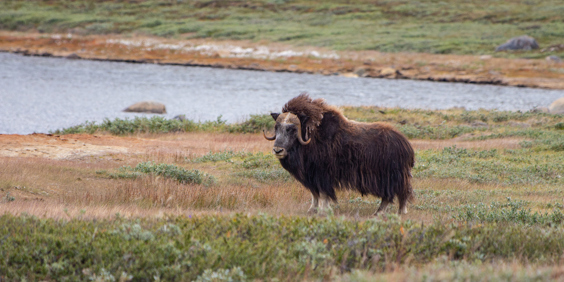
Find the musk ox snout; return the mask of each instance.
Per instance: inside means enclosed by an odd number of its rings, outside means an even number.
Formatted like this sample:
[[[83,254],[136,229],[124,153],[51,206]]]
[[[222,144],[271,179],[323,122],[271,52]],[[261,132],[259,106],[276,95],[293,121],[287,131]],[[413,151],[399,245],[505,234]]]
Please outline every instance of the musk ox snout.
[[[278,159],[282,159],[286,157],[287,156],[287,152],[285,148],[275,146],[274,148],[273,146],[273,152]]]

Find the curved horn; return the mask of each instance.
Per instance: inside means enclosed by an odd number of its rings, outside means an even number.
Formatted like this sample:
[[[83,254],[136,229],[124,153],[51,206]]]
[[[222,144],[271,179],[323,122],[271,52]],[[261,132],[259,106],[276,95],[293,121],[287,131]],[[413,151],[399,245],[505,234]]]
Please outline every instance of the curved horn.
[[[276,135],[272,136],[273,137],[268,137],[266,134],[266,132],[264,128],[263,130],[263,134],[264,138],[270,141],[272,141],[276,139]]]
[[[311,138],[308,138],[307,133],[306,131],[306,137],[307,141],[304,141],[302,137],[301,125],[302,124],[298,122],[297,125],[297,129],[298,141],[303,145],[307,145],[311,142]]]

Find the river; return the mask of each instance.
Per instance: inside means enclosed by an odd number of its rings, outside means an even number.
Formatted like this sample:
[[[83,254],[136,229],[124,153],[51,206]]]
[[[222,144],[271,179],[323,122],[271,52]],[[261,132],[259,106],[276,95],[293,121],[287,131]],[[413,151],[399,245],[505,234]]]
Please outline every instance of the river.
[[[439,109],[462,107],[468,109],[529,110],[536,106],[548,106],[552,101],[564,96],[564,90],[552,90],[469,84],[368,78],[352,78],[306,74],[266,72],[147,64],[138,64],[39,57],[29,57],[8,53],[0,53],[0,134],[26,134],[36,132],[46,133],[50,131],[80,124],[86,121],[101,121],[105,118],[123,118],[147,115],[121,112],[125,108],[139,101],[152,100],[166,104],[168,114],[164,117],[171,118],[182,113],[194,121],[215,120],[220,115],[229,122],[243,121],[251,114],[262,114],[280,110],[286,101],[305,91],[315,98],[325,98],[329,103],[339,105],[374,105],[388,107]]]

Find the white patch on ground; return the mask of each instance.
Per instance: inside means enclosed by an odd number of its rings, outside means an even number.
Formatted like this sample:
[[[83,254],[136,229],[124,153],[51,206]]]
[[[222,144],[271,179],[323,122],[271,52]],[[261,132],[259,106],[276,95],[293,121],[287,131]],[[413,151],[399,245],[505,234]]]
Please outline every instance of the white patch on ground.
[[[18,146],[0,148],[0,156],[11,157],[42,157],[52,159],[67,160],[80,158],[88,156],[99,156],[111,154],[124,153],[128,153],[128,148],[115,146],[102,146],[83,143],[78,144],[65,144],[64,146],[33,144]]]
[[[292,50],[274,51],[265,46],[261,46],[245,48],[240,46],[208,43],[199,45],[188,42],[183,42],[175,44],[163,43],[157,40],[149,39],[136,40],[128,39],[109,39],[105,42],[111,44],[119,44],[128,47],[132,47],[143,48],[148,51],[155,50],[175,50],[189,53],[196,52],[208,56],[218,55],[223,58],[246,58],[269,59],[296,57],[311,57],[323,59],[338,59],[341,57],[334,52],[323,53],[315,50],[309,51],[296,51]]]

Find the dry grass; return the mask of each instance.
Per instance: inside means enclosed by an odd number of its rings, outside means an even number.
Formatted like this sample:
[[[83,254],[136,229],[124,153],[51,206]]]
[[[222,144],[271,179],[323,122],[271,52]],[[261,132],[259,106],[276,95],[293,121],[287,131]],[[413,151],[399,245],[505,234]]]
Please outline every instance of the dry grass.
[[[473,264],[465,262],[454,263],[446,258],[442,258],[436,262],[419,267],[414,267],[396,266],[390,265],[388,270],[383,273],[375,273],[367,271],[355,271],[333,279],[340,282],[349,281],[562,281],[564,278],[564,263],[549,266],[512,262],[496,261],[486,264]]]
[[[417,150],[428,150],[426,149],[440,150],[444,148],[449,147],[455,146],[459,148],[476,149],[488,150],[495,149],[517,149],[522,147],[518,144],[525,139],[519,138],[514,138],[494,139],[490,140],[468,141],[464,141],[463,138],[454,138],[456,139],[442,140],[410,140],[413,147]]]
[[[51,136],[43,134],[21,135],[0,135],[0,156],[19,157],[38,157],[56,159],[79,159],[83,160],[94,159],[107,159],[122,160],[135,158],[150,159],[160,162],[176,162],[182,159],[200,156],[210,152],[217,152],[229,150],[251,152],[270,152],[272,144],[268,142],[259,134],[240,134],[218,133],[196,132],[192,133],[144,134],[133,137],[120,137],[105,135],[72,134],[61,136]],[[466,141],[463,137],[446,140],[410,140],[416,150],[435,149],[454,146],[462,148],[501,149],[505,148],[510,149],[519,148],[519,142],[523,141],[523,138],[509,138],[478,141]],[[34,153],[36,148],[41,148],[42,153]],[[128,148],[124,152],[121,148]]]
[[[126,137],[79,135],[65,135],[67,140],[102,146],[126,146],[130,154],[113,154],[101,156],[84,155],[79,158],[64,160],[35,157],[0,157],[0,188],[1,197],[0,213],[25,213],[41,216],[60,218],[81,216],[89,218],[108,218],[118,213],[131,217],[157,217],[166,214],[227,213],[240,212],[254,214],[260,212],[272,214],[305,215],[310,203],[310,194],[296,181],[273,181],[264,183],[251,178],[233,175],[234,166],[227,162],[215,162],[193,163],[186,160],[212,152],[223,152],[227,150],[269,153],[271,144],[256,134],[186,133]],[[508,197],[530,202],[530,209],[542,211],[548,210],[547,205],[554,202],[551,192],[556,188],[551,185],[507,186],[496,184],[473,183],[460,179],[416,178],[414,184],[418,199],[409,207],[410,213],[404,218],[418,221],[431,222],[438,218],[450,218],[452,211],[460,205],[497,202],[503,202]],[[217,183],[209,187],[193,184],[181,184],[174,180],[148,175],[133,179],[112,179],[107,174],[124,166],[134,166],[141,161],[153,161],[157,163],[172,163],[187,169],[197,169],[217,177]],[[379,204],[379,199],[372,197],[361,198],[359,193],[349,191],[339,192],[339,201],[335,209],[336,215],[354,218],[369,218]],[[461,148],[516,148],[521,139],[499,139],[480,141],[451,140],[411,140],[416,150],[431,149],[437,150],[455,145]],[[14,139],[28,147],[49,142],[64,146],[65,141],[60,141],[61,137],[32,135],[24,136],[0,136],[0,144],[18,146]],[[391,206],[387,212],[395,212],[397,206]],[[15,200],[7,202],[8,193]],[[449,205],[452,210],[439,210]]]

